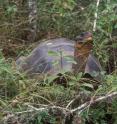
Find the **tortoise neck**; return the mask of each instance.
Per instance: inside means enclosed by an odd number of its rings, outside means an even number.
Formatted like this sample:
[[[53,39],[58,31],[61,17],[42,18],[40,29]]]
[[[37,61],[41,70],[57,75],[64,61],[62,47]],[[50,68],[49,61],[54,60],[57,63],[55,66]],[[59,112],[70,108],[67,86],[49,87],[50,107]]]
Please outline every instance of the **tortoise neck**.
[[[74,56],[77,57],[86,55],[90,53],[90,52],[93,48],[93,44],[91,43],[81,44],[83,45],[76,43],[75,45]]]
[[[74,60],[75,60],[77,64],[73,64],[73,69],[75,73],[82,72],[84,72],[87,60],[88,57],[93,47],[93,44],[92,43],[82,44],[83,45],[76,43],[75,45],[74,56]]]

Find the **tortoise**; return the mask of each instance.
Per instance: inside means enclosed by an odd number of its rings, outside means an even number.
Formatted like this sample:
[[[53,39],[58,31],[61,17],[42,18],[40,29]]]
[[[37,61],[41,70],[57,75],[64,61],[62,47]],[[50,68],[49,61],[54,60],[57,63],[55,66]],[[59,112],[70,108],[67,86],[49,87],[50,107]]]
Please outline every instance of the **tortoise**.
[[[60,73],[61,70],[69,71],[73,71],[74,73],[83,72],[84,74],[89,73],[91,76],[94,71],[96,72],[100,72],[102,70],[101,66],[99,62],[93,54],[92,55],[93,41],[92,34],[89,32],[82,32],[75,40],[71,40],[66,38],[59,38],[51,39],[39,44],[31,53],[31,54],[26,57],[22,56],[18,59],[16,61],[17,68],[21,71],[27,72],[28,74],[47,73],[52,74],[56,74]]]

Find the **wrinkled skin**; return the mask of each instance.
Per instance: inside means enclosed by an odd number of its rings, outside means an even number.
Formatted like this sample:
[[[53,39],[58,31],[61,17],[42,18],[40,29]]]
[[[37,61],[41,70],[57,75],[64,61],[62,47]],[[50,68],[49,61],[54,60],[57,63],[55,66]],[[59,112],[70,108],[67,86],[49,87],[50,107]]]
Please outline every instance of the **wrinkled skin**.
[[[71,61],[67,61],[69,60],[65,58],[68,56],[71,58],[74,58],[74,53],[75,49],[74,44],[75,46],[75,41],[70,40],[65,38],[58,38],[56,39],[49,40],[45,42],[40,44],[33,50],[29,56],[25,57],[20,57],[16,62],[17,68],[21,71],[25,71],[30,74],[41,73],[45,73],[56,74],[60,72],[62,70],[69,71],[73,70],[73,62]],[[89,50],[90,54],[88,53],[86,60],[85,68],[83,69],[84,71],[84,73],[88,73],[91,75],[94,71],[99,72],[101,71],[101,67],[99,62],[98,61],[91,53]],[[85,60],[80,60],[82,61],[78,64],[78,68],[80,64],[81,63]],[[51,50],[53,54],[51,56],[49,53]],[[54,63],[58,62],[57,63],[57,64]]]

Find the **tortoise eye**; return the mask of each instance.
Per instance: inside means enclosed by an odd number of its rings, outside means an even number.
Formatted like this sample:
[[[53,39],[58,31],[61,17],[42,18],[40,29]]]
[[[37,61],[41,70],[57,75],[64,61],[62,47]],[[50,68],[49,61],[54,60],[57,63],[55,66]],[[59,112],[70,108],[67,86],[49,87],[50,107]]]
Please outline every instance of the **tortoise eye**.
[[[88,41],[92,41],[93,37],[92,39],[92,34],[89,32],[83,32],[78,36],[77,36],[75,40],[77,42],[75,43],[82,44]]]

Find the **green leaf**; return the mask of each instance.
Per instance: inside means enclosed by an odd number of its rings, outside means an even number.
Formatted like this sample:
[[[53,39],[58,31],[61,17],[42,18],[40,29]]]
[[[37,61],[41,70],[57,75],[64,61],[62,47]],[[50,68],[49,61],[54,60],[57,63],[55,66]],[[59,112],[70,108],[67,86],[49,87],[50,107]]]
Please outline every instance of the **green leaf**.
[[[78,81],[82,76],[84,74],[81,72],[79,72],[76,78],[77,78]]]
[[[77,64],[77,62],[75,61],[73,56],[66,56],[64,57],[66,61],[70,63]]]
[[[8,15],[9,14],[17,12],[17,6],[15,5],[11,5],[13,6],[8,6],[7,11]]]
[[[58,77],[57,75],[52,75],[54,76],[48,76],[47,81],[48,79],[48,83],[50,83]]]
[[[58,56],[59,54],[57,52],[53,51],[49,50],[51,51],[48,51],[48,55],[51,56]]]
[[[68,72],[68,70],[66,69],[61,69],[59,73],[64,74]]]
[[[57,61],[53,61],[52,64],[54,66],[60,63],[58,62],[60,61],[55,60]]]
[[[5,108],[7,105],[1,98],[0,100],[0,105],[3,105]]]
[[[117,23],[114,27],[114,29],[117,29]]]
[[[41,124],[42,116],[39,115],[37,119],[39,121],[37,122]]]
[[[80,85],[85,87],[92,88],[93,90],[93,85],[88,83],[83,83],[85,84]]]
[[[24,89],[26,89],[26,85],[25,85],[24,81],[20,80],[19,81],[19,85]]]

